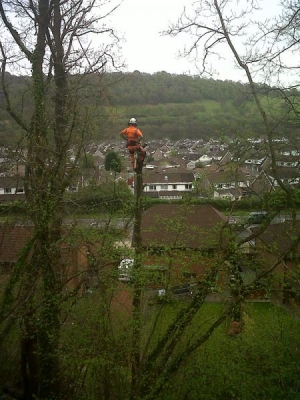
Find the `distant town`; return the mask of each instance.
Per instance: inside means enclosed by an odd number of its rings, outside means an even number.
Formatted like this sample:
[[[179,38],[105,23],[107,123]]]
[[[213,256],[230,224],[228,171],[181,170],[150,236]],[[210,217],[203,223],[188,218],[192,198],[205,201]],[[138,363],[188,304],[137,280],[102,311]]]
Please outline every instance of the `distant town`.
[[[249,139],[242,143],[225,143],[212,139],[208,141],[200,140],[185,139],[174,141],[165,139],[149,141],[143,170],[144,188],[144,195],[154,198],[167,199],[181,199],[186,193],[193,192],[198,198],[215,198],[231,200],[238,200],[245,197],[254,196],[261,196],[278,188],[278,183],[270,167],[272,159],[265,142],[260,139]],[[88,186],[91,180],[99,184],[112,180],[125,180],[132,189],[134,183],[133,174],[125,144],[121,140],[112,142],[106,141],[90,144],[86,149],[85,156],[91,160],[86,166],[79,168],[67,191],[76,192],[82,188]],[[24,183],[26,154],[21,152],[10,153],[4,148],[0,148],[0,201],[11,201],[24,195]],[[284,138],[273,141],[276,151],[276,171],[282,181],[295,187],[299,187],[300,175],[299,160],[300,150]],[[106,155],[110,152],[114,152],[119,155],[122,163],[122,171],[113,175],[111,171],[106,171],[104,166]],[[70,165],[73,161],[73,154],[70,150]]]

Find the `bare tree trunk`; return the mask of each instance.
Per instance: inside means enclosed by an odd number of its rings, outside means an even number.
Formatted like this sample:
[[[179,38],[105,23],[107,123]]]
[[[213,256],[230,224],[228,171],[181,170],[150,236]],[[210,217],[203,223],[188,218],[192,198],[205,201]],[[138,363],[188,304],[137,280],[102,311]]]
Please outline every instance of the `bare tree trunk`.
[[[140,347],[141,335],[141,309],[142,291],[138,271],[142,267],[141,262],[142,241],[141,238],[142,206],[143,180],[141,169],[136,175],[135,180],[135,195],[136,197],[134,214],[135,214],[133,237],[132,244],[135,249],[134,273],[135,278],[133,284],[132,316],[132,334],[131,367],[131,372],[132,376],[131,381],[131,394],[130,398],[133,400],[139,397],[141,365],[141,351]]]

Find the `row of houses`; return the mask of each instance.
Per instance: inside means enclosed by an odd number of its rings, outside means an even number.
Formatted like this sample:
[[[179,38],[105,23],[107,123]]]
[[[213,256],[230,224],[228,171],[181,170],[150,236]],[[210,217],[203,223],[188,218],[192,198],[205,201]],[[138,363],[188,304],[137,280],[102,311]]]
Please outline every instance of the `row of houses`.
[[[246,283],[251,283],[263,271],[275,266],[272,270],[272,276],[276,275],[277,289],[283,290],[288,284],[296,291],[300,288],[296,278],[297,262],[300,252],[300,247],[294,235],[300,230],[299,220],[294,226],[290,221],[271,224],[264,230],[258,231],[259,227],[249,226],[244,226],[243,230],[236,231],[234,226],[228,224],[228,218],[221,212],[209,205],[192,205],[188,206],[169,203],[152,206],[143,213],[141,232],[145,266],[150,265],[159,265],[162,270],[170,269],[170,277],[172,285],[192,281],[199,282],[210,269],[220,264],[216,284],[224,285],[229,290],[232,277],[236,275]],[[88,286],[93,282],[92,273],[95,273],[95,259],[101,256],[101,247],[97,249],[97,244],[85,243],[84,239],[75,243],[67,239],[70,231],[61,245],[63,257],[61,276],[63,282],[67,282],[66,286],[72,289],[84,284]],[[2,274],[7,273],[17,260],[23,248],[33,234],[33,228],[29,226],[9,226],[1,225],[0,230],[0,267],[2,267]],[[234,265],[219,262],[228,250],[228,244],[234,237],[238,244],[241,238],[245,239],[240,254],[236,256]],[[108,270],[114,269],[118,263],[114,260],[107,260]],[[124,248],[123,258],[127,256],[126,251],[132,251]],[[255,290],[253,294],[261,295],[261,291]],[[99,282],[99,274],[94,282]]]
[[[236,170],[228,169],[221,167],[212,166],[194,171],[190,171],[181,168],[167,169],[144,170],[143,178],[144,184],[144,195],[152,198],[169,199],[181,199],[187,194],[194,193],[195,197],[206,198],[220,198],[234,200],[253,195],[261,197],[262,195],[278,188],[278,182],[271,172],[261,170],[254,178],[249,177],[246,172],[240,169]],[[24,195],[24,178],[12,176],[0,177],[0,201],[11,200],[20,200]],[[93,181],[99,184],[103,183],[112,182],[115,180],[123,180],[127,182],[129,186],[133,187],[134,183],[134,174],[131,172],[116,174],[100,169],[93,176]],[[282,168],[276,171],[283,182],[297,188],[300,182],[300,171]],[[83,180],[81,175],[78,180],[70,185],[67,190],[71,192],[77,192],[80,187],[89,185],[90,179]]]
[[[180,141],[173,143],[161,143],[153,141],[148,144],[147,154],[151,161],[145,161],[144,172],[145,196],[167,199],[178,199],[193,191],[196,196],[203,197],[238,199],[246,196],[255,195],[259,196],[278,188],[278,182],[270,166],[272,161],[267,151],[264,143],[246,145],[248,146],[239,145],[234,149],[214,141],[204,144],[199,141],[187,142],[190,146],[186,149]],[[106,151],[114,150],[122,157],[124,168],[120,174],[113,174],[109,171],[104,170],[105,155],[98,149],[90,148],[95,163],[93,168],[82,169],[73,177],[67,190],[74,192],[87,185],[92,181],[100,184],[109,181],[123,179],[132,187],[134,179],[126,149],[118,143],[105,144]],[[283,183],[298,187],[300,180],[299,150],[285,142],[277,144],[275,165],[277,177],[281,179]],[[22,195],[24,191],[24,184],[23,180],[25,168],[19,162],[17,170],[11,166],[9,170],[0,175],[0,200],[10,199],[12,195]],[[199,149],[206,152],[205,154],[199,153]]]

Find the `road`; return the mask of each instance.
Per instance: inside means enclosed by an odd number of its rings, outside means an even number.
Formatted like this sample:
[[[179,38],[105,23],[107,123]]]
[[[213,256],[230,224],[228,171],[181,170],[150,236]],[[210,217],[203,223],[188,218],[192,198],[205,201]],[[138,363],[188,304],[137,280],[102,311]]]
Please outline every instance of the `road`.
[[[231,215],[230,218],[230,224],[244,225],[247,224],[247,216],[237,216]],[[270,224],[275,224],[283,222],[291,219],[290,215],[281,215],[277,216],[271,220]],[[300,220],[300,214],[297,214],[297,220]]]
[[[112,228],[113,227],[121,229],[125,227],[128,223],[131,225],[130,220],[129,218],[123,218],[111,219],[111,220],[103,218],[100,219],[96,218],[68,218],[64,220],[64,224],[67,225],[75,225],[84,226],[99,227],[99,228],[107,226],[107,224],[110,224]]]

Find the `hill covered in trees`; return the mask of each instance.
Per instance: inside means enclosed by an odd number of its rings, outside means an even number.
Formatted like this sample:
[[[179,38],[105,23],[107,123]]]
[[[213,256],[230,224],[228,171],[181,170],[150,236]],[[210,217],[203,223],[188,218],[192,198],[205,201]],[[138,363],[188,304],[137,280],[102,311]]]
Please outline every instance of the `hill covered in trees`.
[[[120,129],[127,125],[127,120],[133,116],[138,119],[139,125],[147,139],[156,139],[166,137],[176,140],[182,138],[206,139],[213,138],[243,136],[261,136],[263,132],[262,122],[249,92],[249,85],[238,82],[214,80],[193,76],[170,74],[164,71],[153,74],[147,74],[136,71],[132,73],[108,73],[100,76],[73,77],[74,89],[84,95],[84,102],[78,105],[92,110],[90,138],[102,140],[108,138],[117,139]],[[284,103],[273,88],[262,85],[257,87],[260,96],[264,97],[264,105],[271,115],[280,113],[284,114]],[[21,132],[11,121],[3,106],[0,110],[0,130],[1,138],[0,145],[11,143]],[[17,110],[23,109],[23,91],[28,89],[30,82],[28,77],[18,77],[10,76],[10,85],[14,93]],[[296,132],[292,122],[286,120],[276,127],[277,135],[285,135],[291,131]],[[299,97],[298,91],[288,92],[288,96]]]

